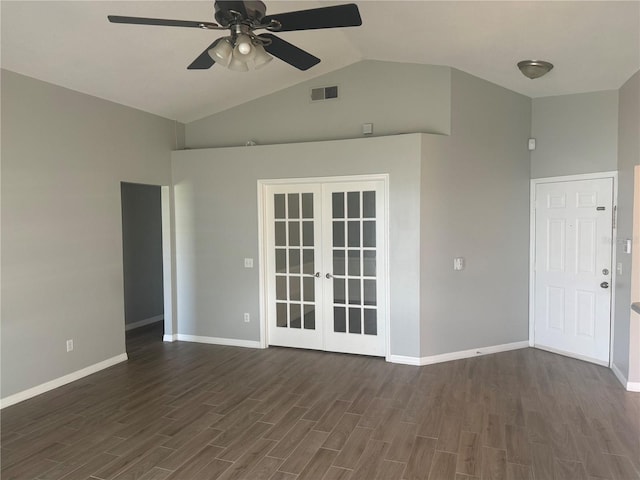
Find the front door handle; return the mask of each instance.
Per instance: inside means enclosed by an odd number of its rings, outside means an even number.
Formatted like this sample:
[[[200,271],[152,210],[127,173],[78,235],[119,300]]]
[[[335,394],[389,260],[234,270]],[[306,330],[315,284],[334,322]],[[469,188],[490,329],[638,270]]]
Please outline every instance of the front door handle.
[[[609,283],[605,281],[600,284],[600,287],[605,289],[609,287]]]

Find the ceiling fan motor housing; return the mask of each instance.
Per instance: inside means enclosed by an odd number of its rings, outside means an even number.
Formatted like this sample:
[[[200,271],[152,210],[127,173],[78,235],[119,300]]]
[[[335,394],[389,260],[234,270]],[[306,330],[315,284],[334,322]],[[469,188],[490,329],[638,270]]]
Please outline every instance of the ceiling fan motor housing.
[[[230,1],[220,0],[215,2],[214,6],[215,10],[215,19],[221,26],[226,27],[244,20],[253,23],[260,23],[266,12],[266,6],[262,1],[258,0],[236,1]]]

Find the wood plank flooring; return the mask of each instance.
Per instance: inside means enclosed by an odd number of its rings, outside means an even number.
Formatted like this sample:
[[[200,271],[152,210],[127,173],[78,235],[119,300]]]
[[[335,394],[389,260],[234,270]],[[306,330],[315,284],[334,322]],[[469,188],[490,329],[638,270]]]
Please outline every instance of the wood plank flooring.
[[[201,480],[209,479],[294,480],[425,480],[524,479],[632,480],[640,478],[640,394],[626,393],[608,369],[531,348],[423,367],[395,365],[376,358],[278,348],[259,350],[181,342],[166,344],[159,341],[161,333],[151,326],[128,337],[129,361],[1,411],[1,447],[2,479]]]

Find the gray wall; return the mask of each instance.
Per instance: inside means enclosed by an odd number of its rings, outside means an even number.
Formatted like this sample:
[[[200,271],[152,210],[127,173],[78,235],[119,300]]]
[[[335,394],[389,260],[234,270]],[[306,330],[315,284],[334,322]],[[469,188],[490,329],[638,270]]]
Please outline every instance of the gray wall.
[[[633,215],[634,167],[640,163],[640,72],[636,72],[623,86],[619,92],[619,126],[618,147],[619,151],[618,166],[618,212],[617,235],[618,241],[616,248],[617,262],[622,264],[623,274],[616,274],[615,318],[614,329],[614,364],[627,377],[629,381],[640,382],[640,366],[635,364],[632,373],[629,365],[630,353],[630,344],[635,351],[635,356],[640,348],[640,338],[635,336],[631,337],[630,314],[631,292],[631,255],[623,253],[622,242],[633,235]]]
[[[163,315],[163,272],[161,187],[123,182],[121,186],[122,208],[123,255],[125,323],[131,324]]]
[[[1,199],[2,228],[1,393],[3,398],[121,354],[125,352],[120,181],[167,185],[170,180],[170,152],[175,146],[175,125],[172,121],[3,70],[1,74],[2,156]],[[66,353],[65,340],[74,338],[75,350]]]
[[[597,92],[539,98],[532,99],[532,121],[531,136],[537,139],[536,149],[531,154],[531,178],[538,178],[609,171],[615,171],[617,167],[618,127],[618,91],[602,91]]]
[[[178,333],[192,335],[259,341],[259,305],[257,179],[320,177],[327,176],[386,173],[390,175],[389,195],[390,215],[390,272],[391,354],[419,357],[420,237],[420,153],[422,134],[297,144],[180,151],[173,153],[173,168],[176,226]],[[243,257],[256,258],[256,269],[243,268]],[[253,321],[247,324],[242,321],[242,312],[249,312]]]
[[[421,305],[422,314],[421,343],[422,356],[426,356],[528,340],[529,176],[529,155],[527,144],[531,123],[531,99],[452,68],[452,121],[451,136],[447,138],[425,137],[421,185]],[[466,259],[465,270],[453,271],[453,258],[460,256]]]
[[[241,146],[251,139],[262,145],[362,137],[362,123],[374,123],[374,136],[416,132],[446,134],[450,132],[450,69],[446,67],[373,61],[363,61],[358,63],[192,123],[186,125],[186,145],[190,148],[198,148],[228,146]],[[339,85],[340,99],[311,103],[310,98],[310,87]]]

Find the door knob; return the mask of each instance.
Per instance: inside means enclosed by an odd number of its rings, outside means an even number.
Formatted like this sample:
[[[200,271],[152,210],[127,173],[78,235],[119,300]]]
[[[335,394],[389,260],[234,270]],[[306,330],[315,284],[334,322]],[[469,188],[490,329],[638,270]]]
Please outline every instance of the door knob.
[[[605,281],[600,284],[601,289],[602,288],[606,288],[605,289],[609,287],[609,283]]]
[[[317,272],[313,275],[317,278],[319,278],[321,275],[321,273],[319,272]]]
[[[333,277],[333,275],[329,273],[327,273],[326,276],[327,279],[332,279]]]

